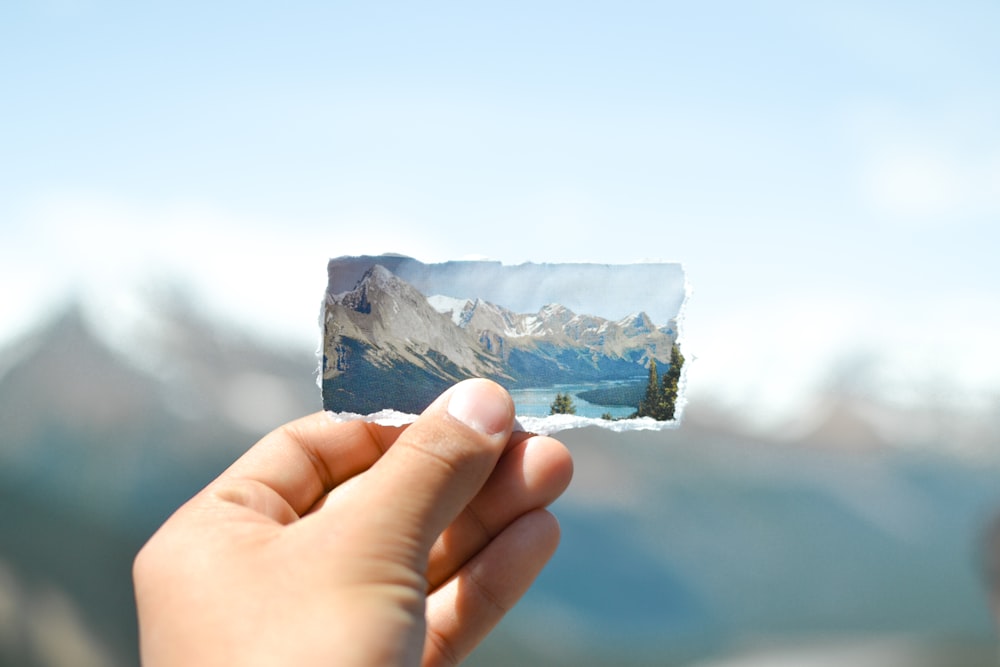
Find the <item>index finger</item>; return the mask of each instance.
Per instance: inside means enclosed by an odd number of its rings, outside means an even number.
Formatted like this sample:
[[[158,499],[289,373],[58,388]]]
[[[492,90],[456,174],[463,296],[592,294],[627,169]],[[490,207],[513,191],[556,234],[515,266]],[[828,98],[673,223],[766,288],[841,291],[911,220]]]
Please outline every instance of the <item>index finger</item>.
[[[220,475],[213,486],[232,481],[249,480],[260,484],[280,496],[297,515],[301,516],[326,493],[344,481],[368,469],[392,444],[405,427],[383,426],[363,421],[337,422],[329,413],[319,412],[288,423],[266,435]]]
[[[497,462],[510,441],[515,419],[513,402],[508,392],[495,382],[484,379],[469,379],[456,384],[441,395],[401,434],[391,449],[352,488],[350,494],[355,507],[365,507],[364,522],[381,526],[381,532],[372,543],[375,553],[398,552],[397,546],[417,547],[410,553],[425,560],[432,543],[476,495],[493,472]]]

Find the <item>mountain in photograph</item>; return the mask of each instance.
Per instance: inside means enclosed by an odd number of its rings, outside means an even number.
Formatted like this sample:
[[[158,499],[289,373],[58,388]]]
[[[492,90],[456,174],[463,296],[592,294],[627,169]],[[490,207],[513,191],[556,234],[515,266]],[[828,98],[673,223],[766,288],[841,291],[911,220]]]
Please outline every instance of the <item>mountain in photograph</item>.
[[[520,313],[481,299],[459,299],[442,295],[427,296],[378,263],[367,270],[352,290],[327,296],[324,321],[323,395],[326,409],[367,414],[387,407],[410,413],[420,412],[434,397],[456,381],[471,377],[489,377],[510,388],[618,380],[643,380],[652,359],[666,369],[676,337],[675,322],[659,327],[642,311],[617,321],[574,312],[556,302],[545,306],[535,313]]]

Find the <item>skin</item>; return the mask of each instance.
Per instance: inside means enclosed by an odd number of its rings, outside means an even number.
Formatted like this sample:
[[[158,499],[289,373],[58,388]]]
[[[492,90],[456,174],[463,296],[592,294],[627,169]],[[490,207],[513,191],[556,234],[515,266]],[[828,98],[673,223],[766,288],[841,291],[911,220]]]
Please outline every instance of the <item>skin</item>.
[[[487,380],[468,380],[449,389],[412,424],[400,429],[359,422],[336,423],[324,412],[305,417],[271,432],[169,519],[136,556],[134,572],[143,665],[451,665],[467,656],[527,589],[558,546],[559,524],[545,508],[569,485],[573,465],[567,449],[555,439],[513,432],[514,408],[507,391]]]

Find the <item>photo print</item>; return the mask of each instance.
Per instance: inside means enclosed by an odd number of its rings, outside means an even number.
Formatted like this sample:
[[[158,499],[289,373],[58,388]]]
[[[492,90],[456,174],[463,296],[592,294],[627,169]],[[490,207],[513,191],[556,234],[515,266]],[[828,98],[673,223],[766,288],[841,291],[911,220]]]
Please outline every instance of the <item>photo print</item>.
[[[505,265],[491,261],[456,261],[428,264],[400,255],[340,257],[329,261],[329,279],[322,316],[323,332],[321,376],[324,409],[346,419],[362,417],[384,423],[407,423],[453,383],[472,377],[491,378],[511,391],[520,427],[540,434],[592,424],[617,431],[676,427],[683,409],[684,361],[678,342],[678,321],[688,291],[682,266],[676,263],[647,263],[612,265],[578,263]]]

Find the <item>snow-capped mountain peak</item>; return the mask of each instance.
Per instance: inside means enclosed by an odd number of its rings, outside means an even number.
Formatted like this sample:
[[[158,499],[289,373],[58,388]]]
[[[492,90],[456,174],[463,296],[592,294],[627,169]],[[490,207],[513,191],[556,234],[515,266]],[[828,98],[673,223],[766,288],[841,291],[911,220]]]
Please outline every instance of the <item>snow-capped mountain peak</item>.
[[[353,290],[337,296],[336,301],[360,313],[371,313],[372,304],[371,291],[377,294],[384,293],[399,296],[415,291],[411,286],[397,277],[384,267],[376,264],[366,271]]]
[[[439,313],[450,316],[455,325],[461,326],[463,312],[472,305],[472,301],[468,299],[458,298],[442,295],[433,295],[427,298],[428,303]]]
[[[620,326],[627,336],[631,336],[651,333],[657,330],[655,325],[645,312],[639,312],[628,315],[616,323]]]

